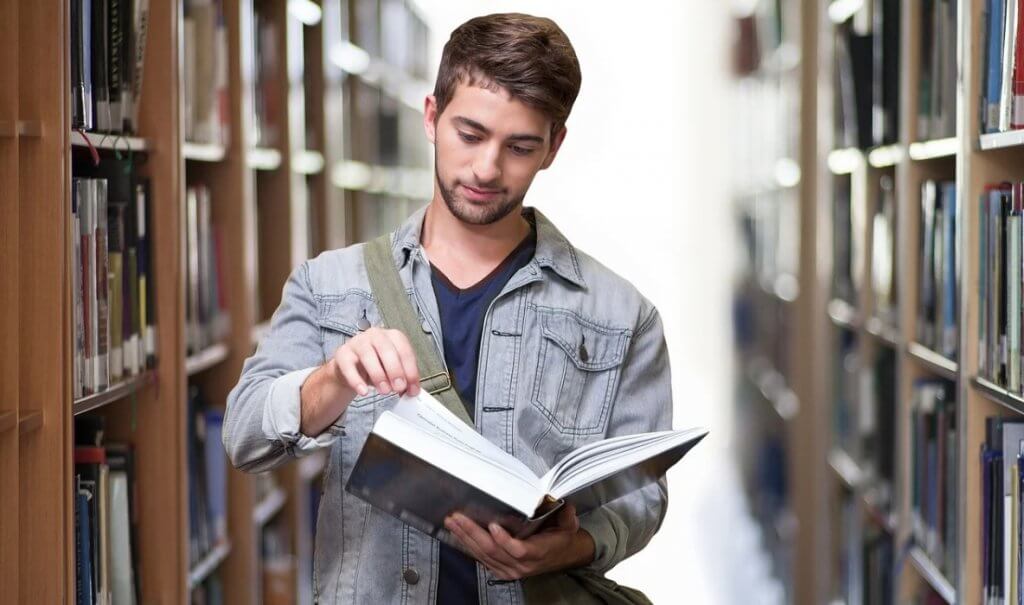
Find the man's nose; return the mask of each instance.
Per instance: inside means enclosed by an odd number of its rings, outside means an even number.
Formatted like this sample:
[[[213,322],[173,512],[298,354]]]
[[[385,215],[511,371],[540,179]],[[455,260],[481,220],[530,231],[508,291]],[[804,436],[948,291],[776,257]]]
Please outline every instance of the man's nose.
[[[478,183],[483,184],[493,183],[499,180],[501,176],[500,157],[500,149],[497,145],[485,147],[476,158],[473,167],[473,171]]]

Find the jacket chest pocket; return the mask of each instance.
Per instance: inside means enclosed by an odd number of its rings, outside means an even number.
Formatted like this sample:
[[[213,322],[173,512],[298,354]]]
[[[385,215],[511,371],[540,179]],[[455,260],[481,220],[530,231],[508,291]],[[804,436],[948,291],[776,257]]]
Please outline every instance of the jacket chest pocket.
[[[352,290],[338,295],[321,296],[318,302],[318,323],[320,327],[325,361],[333,356],[337,349],[350,338],[371,327],[380,326],[382,322],[377,306],[369,293],[361,290]]]
[[[539,352],[531,401],[559,432],[568,435],[590,435],[604,433],[610,406],[616,392],[621,368],[630,338],[630,331],[599,326],[565,310],[537,308],[541,336]]]

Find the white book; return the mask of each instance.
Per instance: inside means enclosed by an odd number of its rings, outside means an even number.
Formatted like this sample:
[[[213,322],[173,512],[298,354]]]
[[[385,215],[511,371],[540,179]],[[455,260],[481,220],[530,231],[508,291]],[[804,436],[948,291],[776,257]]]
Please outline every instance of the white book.
[[[565,503],[570,501],[581,515],[621,496],[655,482],[708,433],[702,428],[620,436],[586,444],[570,453],[539,477],[530,468],[476,432],[425,391],[415,397],[403,397],[377,420],[355,464],[346,489],[361,498],[422,531],[445,541],[451,540],[443,526],[445,517],[458,510],[484,526],[497,521],[514,536],[525,537],[536,531]]]
[[[1020,331],[1021,295],[1021,233],[1022,217],[1019,211],[1014,210],[1008,218],[1007,229],[1008,234],[1007,241],[1007,301],[1008,381],[1007,385],[1009,390],[1015,393],[1021,390],[1021,335]]]
[[[1003,41],[1003,61],[1002,65],[1003,71],[999,116],[999,131],[1007,131],[1011,129],[1013,100],[1013,85],[1015,54],[1017,39],[1017,0],[1007,0],[1005,7],[1005,21]]]
[[[110,485],[108,538],[110,553],[110,591],[113,605],[135,605],[135,593],[131,552],[129,505],[128,495],[129,487],[127,473],[122,470],[112,470],[109,474]]]

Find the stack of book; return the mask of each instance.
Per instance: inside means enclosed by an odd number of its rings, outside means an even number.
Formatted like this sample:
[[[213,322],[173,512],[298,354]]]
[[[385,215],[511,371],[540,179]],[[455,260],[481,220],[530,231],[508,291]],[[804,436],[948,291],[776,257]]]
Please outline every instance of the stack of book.
[[[982,132],[989,133],[1006,131],[1024,128],[1024,72],[1024,31],[1024,15],[1020,15],[1022,8],[1017,0],[985,0],[983,4],[985,9],[982,21],[985,36],[982,93]]]
[[[137,570],[135,473],[133,449],[129,445],[104,443],[101,420],[93,418],[79,420],[76,427],[74,501],[76,604],[131,603],[140,602]]]
[[[935,139],[955,136],[956,117],[957,39],[957,2],[953,0],[924,0],[920,4],[921,8],[920,55],[921,69],[918,91],[917,140]]]
[[[955,557],[954,549],[956,532],[955,502],[957,490],[957,426],[955,384],[942,380],[919,380],[914,383],[910,420],[911,442],[911,527],[913,539],[948,577],[953,576]]]
[[[1021,490],[1024,479],[1024,420],[1013,420],[989,416],[986,420],[986,440],[982,449],[981,464],[983,492],[982,509],[982,584],[986,602],[1019,603],[1021,598],[1022,556]]]
[[[110,386],[156,365],[156,336],[153,283],[151,272],[149,224],[150,207],[149,181],[132,178],[123,163],[105,158],[100,166],[72,179],[72,228],[77,237],[73,238],[73,291],[74,361],[73,396],[77,398],[106,390]]]
[[[899,136],[900,4],[898,0],[873,0],[864,4],[851,20],[838,26],[835,53],[835,72],[837,97],[835,138],[839,146],[866,148],[895,142]]]
[[[993,184],[986,186],[980,198],[979,227],[979,299],[983,302],[979,306],[978,366],[979,374],[1014,393],[1022,393],[1021,330],[1022,287],[1024,254],[1022,250],[1022,215],[1024,211],[1024,182]]]
[[[189,549],[190,561],[193,566],[215,548],[227,540],[227,459],[221,438],[223,423],[223,410],[208,407],[196,385],[190,383],[188,402],[188,442]]]
[[[136,130],[141,93],[148,19],[148,0],[70,0],[72,127],[77,129],[115,133],[132,133]]]
[[[194,354],[225,339],[229,329],[229,318],[222,280],[221,241],[219,229],[211,221],[210,189],[203,184],[187,187],[186,198],[186,344],[188,354]]]
[[[957,264],[958,218],[958,199],[955,182],[938,182],[929,180],[922,183],[921,200],[919,255],[919,274],[920,284],[917,314],[916,337],[920,343],[948,359],[955,360],[958,356],[958,310],[957,293],[959,289]]]
[[[229,142],[228,87],[228,42],[221,0],[186,0],[184,9],[183,40],[184,127],[186,140],[191,142],[226,146]]]

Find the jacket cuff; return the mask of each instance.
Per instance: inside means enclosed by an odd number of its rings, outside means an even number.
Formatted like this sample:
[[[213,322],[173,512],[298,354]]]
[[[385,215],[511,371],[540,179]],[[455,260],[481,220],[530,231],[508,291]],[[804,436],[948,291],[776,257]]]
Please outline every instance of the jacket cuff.
[[[301,402],[300,389],[305,381],[317,368],[313,367],[289,372],[275,379],[270,385],[267,395],[262,422],[262,429],[266,439],[283,444],[291,456],[301,457],[313,452],[330,446],[337,437],[332,431],[326,431],[315,437],[306,436],[300,432],[300,418]]]
[[[616,530],[616,526],[611,518],[614,513],[603,508],[597,508],[583,515],[579,519],[580,527],[590,533],[595,545],[595,556],[592,562],[584,568],[603,574],[615,566],[622,558],[625,553],[621,552],[620,544],[624,544]]]

